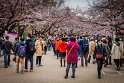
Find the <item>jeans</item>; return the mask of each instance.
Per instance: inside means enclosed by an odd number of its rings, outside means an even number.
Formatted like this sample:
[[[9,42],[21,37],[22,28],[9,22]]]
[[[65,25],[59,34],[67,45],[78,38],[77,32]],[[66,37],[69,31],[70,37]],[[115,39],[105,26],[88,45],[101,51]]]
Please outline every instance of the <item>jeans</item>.
[[[25,69],[28,69],[28,59],[30,62],[30,70],[33,70],[33,55],[26,54],[28,55],[25,57]]]
[[[81,56],[81,66],[84,66],[84,58],[85,60],[85,65],[88,66],[88,52],[84,53],[82,51]]]
[[[53,48],[53,52],[55,56],[56,55],[56,51],[54,46]]]
[[[97,66],[98,76],[99,77],[101,77],[101,72],[103,64],[103,59],[96,59]]]
[[[75,72],[76,68],[75,70],[76,64],[77,63],[74,63],[70,64],[72,63],[67,63],[66,72],[67,77],[68,75],[71,64],[72,66],[72,75],[75,75]]]
[[[5,66],[9,66],[10,64],[10,53],[5,52],[3,53],[4,57],[4,64]]]
[[[44,54],[46,55],[47,50],[47,46],[45,46],[44,49]]]
[[[19,71],[19,63],[21,63],[21,71],[23,71],[24,67],[24,57],[22,57],[16,56],[16,70]]]
[[[2,50],[0,46],[0,57],[2,54]]]

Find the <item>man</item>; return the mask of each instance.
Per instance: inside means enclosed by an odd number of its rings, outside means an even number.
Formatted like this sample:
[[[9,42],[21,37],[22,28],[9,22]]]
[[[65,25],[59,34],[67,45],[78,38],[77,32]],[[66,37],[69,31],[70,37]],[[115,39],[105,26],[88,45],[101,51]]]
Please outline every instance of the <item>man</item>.
[[[25,72],[28,72],[28,59],[30,62],[30,72],[33,72],[33,56],[36,50],[35,47],[35,41],[33,41],[33,37],[30,35],[28,35],[28,38],[26,43],[27,47],[25,61]]]
[[[88,40],[85,37],[87,36],[84,33],[82,37],[80,37],[80,39],[78,43],[79,43],[80,47],[79,51],[81,55],[81,65],[82,67],[84,66],[84,59],[85,59],[85,66],[87,67],[88,66],[88,51],[89,51],[89,44],[88,44]],[[83,38],[82,38],[83,37]]]
[[[26,49],[27,47],[25,43],[24,42],[24,38],[21,38],[20,41],[17,46],[15,53],[17,54],[16,59],[16,69],[18,74],[19,72],[19,63],[21,63],[21,70],[20,74],[23,74],[24,73],[23,69],[24,71],[24,58],[26,55]]]
[[[12,48],[12,44],[9,40],[9,36],[7,36],[6,35],[5,40],[2,45],[1,48],[3,50],[4,60],[4,64],[5,68],[9,68],[7,67],[10,66],[10,56]]]

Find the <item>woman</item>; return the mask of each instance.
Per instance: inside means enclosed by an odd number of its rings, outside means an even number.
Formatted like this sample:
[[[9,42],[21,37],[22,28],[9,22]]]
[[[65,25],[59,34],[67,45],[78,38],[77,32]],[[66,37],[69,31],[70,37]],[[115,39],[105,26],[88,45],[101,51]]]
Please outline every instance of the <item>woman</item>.
[[[68,77],[69,70],[71,65],[72,65],[72,76],[70,77],[75,78],[75,68],[78,61],[78,51],[79,47],[78,43],[77,43],[75,38],[70,38],[70,41],[66,48],[67,51],[66,58],[65,58],[67,62],[66,74],[64,78],[67,79]]]
[[[116,65],[116,70],[120,70],[122,64],[121,63],[121,54],[122,56],[121,49],[122,51],[121,46],[119,42],[119,40],[120,39],[116,38],[114,43],[112,47],[111,54],[112,54],[112,58],[113,58]]]
[[[36,53],[35,52],[36,56],[36,63],[37,67],[42,66],[41,64],[41,60],[43,52],[42,47],[43,49],[42,45],[42,41],[41,37],[38,37],[38,38],[35,43]]]
[[[60,58],[61,56],[60,63],[62,68],[62,60],[65,60],[63,61],[64,63],[64,68],[65,66],[65,62],[66,50],[67,43],[65,42],[65,38],[62,38],[62,42],[60,44]]]
[[[98,40],[97,43],[96,47],[95,45],[94,58],[96,59],[97,67],[98,75],[98,79],[101,79],[101,72],[103,64],[103,61],[105,58],[106,53],[105,46],[103,45],[101,40]]]
[[[106,57],[107,57],[105,61],[104,62],[104,66],[105,68],[108,64],[108,60],[110,56],[111,51],[109,47],[109,46],[105,40],[104,39],[103,43],[105,47],[106,53]]]

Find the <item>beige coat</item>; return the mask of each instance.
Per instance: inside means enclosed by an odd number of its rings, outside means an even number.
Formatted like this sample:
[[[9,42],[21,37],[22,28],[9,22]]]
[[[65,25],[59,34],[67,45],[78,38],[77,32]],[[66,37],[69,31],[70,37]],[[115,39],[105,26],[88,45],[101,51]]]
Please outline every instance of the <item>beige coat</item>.
[[[123,42],[120,42],[120,46],[121,58],[124,59],[124,47]]]
[[[35,55],[38,56],[42,56],[43,54],[42,46],[42,42],[38,40],[36,40],[35,45],[36,50]]]
[[[121,57],[120,46],[118,46],[114,43],[112,47],[111,54],[112,54],[112,58],[115,59],[120,59]]]

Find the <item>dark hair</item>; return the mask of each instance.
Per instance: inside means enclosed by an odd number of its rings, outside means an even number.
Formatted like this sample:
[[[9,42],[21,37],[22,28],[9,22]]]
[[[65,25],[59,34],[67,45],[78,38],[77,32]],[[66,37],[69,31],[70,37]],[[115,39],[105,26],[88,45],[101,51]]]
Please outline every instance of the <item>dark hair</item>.
[[[25,41],[24,40],[23,36],[22,38],[20,38],[21,41]]]
[[[61,38],[62,41],[65,41],[65,38]]]
[[[19,40],[19,37],[16,37],[15,40]]]
[[[107,44],[106,40],[103,40],[103,43]]]
[[[28,34],[28,37],[31,38],[31,34]]]
[[[9,36],[6,36],[5,39],[8,40],[9,40]]]
[[[112,42],[112,38],[110,37],[108,37],[109,42]]]
[[[75,42],[76,40],[76,38],[72,37],[70,39],[71,42]]]
[[[82,39],[82,36],[80,36],[80,39]]]
[[[119,38],[115,38],[115,41],[118,42],[119,40]]]

